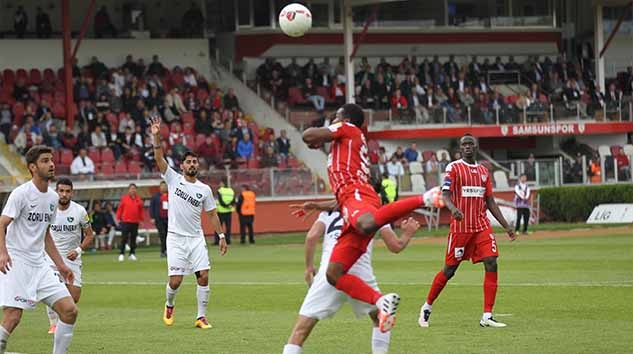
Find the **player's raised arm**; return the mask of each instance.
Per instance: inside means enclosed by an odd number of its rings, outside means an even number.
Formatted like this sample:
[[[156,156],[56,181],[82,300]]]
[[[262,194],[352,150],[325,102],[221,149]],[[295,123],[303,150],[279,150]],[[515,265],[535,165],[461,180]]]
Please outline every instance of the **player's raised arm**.
[[[161,119],[158,115],[157,117],[152,117],[151,122],[151,133],[153,137],[153,148],[155,160],[161,174],[163,174],[167,171],[168,165],[164,157],[164,154],[161,143],[160,129],[161,125]]]
[[[391,227],[385,227],[381,228],[379,232],[388,250],[393,253],[398,253],[402,251],[408,244],[411,239],[416,233],[420,226],[419,222],[411,217],[402,222],[401,226],[403,231],[399,238]]]
[[[303,133],[302,138],[305,143],[311,148],[318,148],[325,143],[330,142],[334,139],[334,135],[332,131],[327,127],[322,127],[318,128],[313,127],[306,129]]]
[[[486,203],[487,207],[495,218],[505,230],[508,236],[511,240],[515,240],[516,237],[514,229],[508,224],[505,218],[499,208],[494,198],[495,197],[491,195],[486,197]]]
[[[305,202],[302,204],[290,204],[289,206],[292,210],[291,214],[299,218],[303,217],[304,219],[315,211],[333,211],[339,208],[336,199],[325,201],[319,202],[311,201]]]
[[[4,275],[13,266],[12,261],[8,253],[6,246],[6,230],[8,226],[13,220],[13,219],[3,214],[0,218],[0,270]]]
[[[304,277],[309,287],[312,283],[313,279],[316,274],[316,271],[314,267],[314,256],[315,252],[320,236],[324,234],[325,230],[325,224],[319,220],[316,220],[308,232],[306,236],[304,247],[305,249],[305,267]]]

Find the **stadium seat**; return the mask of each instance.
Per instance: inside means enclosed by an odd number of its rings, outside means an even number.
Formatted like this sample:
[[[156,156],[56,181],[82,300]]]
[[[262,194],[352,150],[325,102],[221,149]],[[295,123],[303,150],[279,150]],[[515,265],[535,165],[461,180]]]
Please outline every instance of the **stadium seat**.
[[[431,156],[435,154],[435,152],[431,150],[426,150],[422,152],[423,161],[426,161],[430,160]]]
[[[136,175],[138,175],[142,173],[141,163],[137,161],[130,161],[128,164],[128,173]]]
[[[624,151],[627,156],[633,156],[633,145],[629,144],[627,144],[623,146]]]
[[[409,168],[410,172],[412,175],[417,174],[422,174],[423,172],[422,162],[415,161],[409,163]]]
[[[440,149],[436,151],[436,156],[439,162],[439,160],[441,160],[443,154],[446,154],[447,157],[450,161],[451,157],[449,153],[446,149]]]
[[[113,153],[111,149],[109,148],[103,148],[105,149],[101,150],[101,161],[104,163],[111,163],[115,161],[115,158]]]
[[[100,151],[96,148],[90,148],[88,152],[88,157],[92,160],[95,165],[100,163],[101,161],[101,155]]]
[[[259,167],[259,160],[256,158],[249,158],[247,164],[247,168],[252,169],[258,169]]]
[[[600,156],[610,156],[611,154],[610,147],[606,145],[600,145],[598,148],[599,157]]]
[[[56,81],[55,73],[53,69],[49,68],[46,68],[43,73],[43,79],[44,81],[52,84],[53,83]]]
[[[202,145],[205,141],[206,137],[204,134],[197,134],[195,137],[195,146],[198,147]]]
[[[494,171],[493,177],[494,176],[495,187],[498,188],[509,188],[509,185],[507,176],[505,172],[501,170],[496,170],[498,171]]]
[[[114,164],[114,173],[117,174],[127,174],[128,172],[127,167],[125,163],[118,163]]]
[[[411,184],[412,192],[417,193],[422,193],[426,191],[425,181],[423,176],[420,174],[410,175],[411,179]]]
[[[106,176],[110,176],[114,174],[114,166],[110,163],[102,163],[99,167],[98,172]]]
[[[29,83],[33,85],[40,85],[42,81],[42,74],[39,69],[34,68],[30,70],[29,75]]]
[[[72,150],[68,149],[62,149],[61,151],[60,160],[60,164],[70,165],[72,162],[74,158]]]
[[[184,122],[183,126],[183,130],[184,134],[190,135],[188,134],[194,134],[194,124],[190,122]]]
[[[185,124],[189,123],[193,125],[195,121],[193,114],[193,112],[189,111],[182,113],[181,118],[182,116],[183,123]]]

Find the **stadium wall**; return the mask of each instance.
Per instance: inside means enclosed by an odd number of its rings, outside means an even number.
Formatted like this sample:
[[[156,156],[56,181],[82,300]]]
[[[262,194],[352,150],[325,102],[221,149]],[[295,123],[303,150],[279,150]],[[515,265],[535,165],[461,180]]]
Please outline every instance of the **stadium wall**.
[[[208,41],[204,39],[84,39],[77,54],[79,66],[87,65],[92,57],[96,55],[107,67],[118,67],[124,63],[126,55],[131,54],[135,60],[142,57],[148,65],[151,61],[152,55],[157,54],[164,65],[170,68],[177,65],[182,67],[189,66],[208,76],[210,68]],[[62,39],[28,40],[15,40],[7,39],[0,41],[0,67],[16,69],[21,68],[29,69],[34,68],[42,70],[46,68],[52,68],[56,70],[63,66],[62,53]]]

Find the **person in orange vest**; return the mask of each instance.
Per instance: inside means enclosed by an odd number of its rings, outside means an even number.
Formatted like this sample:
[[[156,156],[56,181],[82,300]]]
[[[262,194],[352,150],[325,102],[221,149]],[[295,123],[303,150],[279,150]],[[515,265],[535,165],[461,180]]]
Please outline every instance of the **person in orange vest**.
[[[591,160],[590,165],[590,179],[591,183],[596,184],[598,184],[602,182],[601,173],[601,168],[599,160],[595,158]]]
[[[240,224],[240,243],[244,245],[245,241],[246,228],[248,228],[249,241],[250,245],[255,243],[254,237],[253,226],[255,213],[256,197],[255,192],[251,190],[248,185],[242,185],[242,191],[238,197],[237,203],[237,207]]]

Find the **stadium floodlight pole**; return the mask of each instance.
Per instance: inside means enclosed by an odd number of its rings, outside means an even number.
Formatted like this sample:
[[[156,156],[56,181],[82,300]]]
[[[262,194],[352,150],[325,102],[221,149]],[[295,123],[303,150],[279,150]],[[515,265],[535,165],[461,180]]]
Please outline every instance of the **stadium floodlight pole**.
[[[346,85],[346,103],[355,103],[354,94],[355,90],[354,75],[354,59],[351,55],[353,50],[353,27],[352,6],[350,0],[343,0],[343,14],[342,18],[344,35],[344,54]]]

